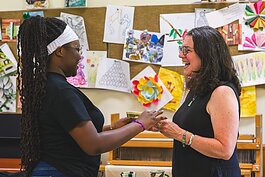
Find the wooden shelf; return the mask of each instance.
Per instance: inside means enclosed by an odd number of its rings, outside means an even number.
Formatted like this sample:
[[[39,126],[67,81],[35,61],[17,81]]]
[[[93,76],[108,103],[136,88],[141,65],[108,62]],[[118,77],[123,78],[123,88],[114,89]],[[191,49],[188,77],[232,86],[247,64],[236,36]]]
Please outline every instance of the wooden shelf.
[[[146,132],[139,133],[136,137],[124,144],[119,148],[113,151],[110,151],[108,164],[115,165],[141,166],[160,166],[171,167],[171,160],[165,161],[154,161],[149,159],[147,160],[128,160],[123,158],[124,154],[120,157],[119,156],[123,149],[132,149],[132,152],[137,149],[142,148],[143,151],[150,147],[150,153],[154,149],[160,149],[166,151],[173,148],[173,140],[166,137],[158,132]],[[237,146],[238,150],[252,150],[256,153],[255,158],[256,156],[255,163],[240,163],[241,172],[244,177],[251,177],[251,173],[255,173],[255,177],[261,177],[263,165],[262,167],[262,139],[261,135],[262,123],[262,119],[261,115],[258,115],[253,118],[255,118],[255,125],[256,131],[255,135],[239,135],[238,140]],[[115,122],[119,118],[119,114],[112,114],[111,117],[111,122]]]

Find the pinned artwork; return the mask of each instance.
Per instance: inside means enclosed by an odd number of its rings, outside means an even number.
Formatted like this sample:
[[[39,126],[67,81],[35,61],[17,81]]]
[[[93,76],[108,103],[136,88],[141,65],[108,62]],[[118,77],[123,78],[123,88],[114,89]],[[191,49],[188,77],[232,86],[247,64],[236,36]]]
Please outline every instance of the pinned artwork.
[[[237,45],[242,43],[241,32],[242,32],[241,25],[242,24],[231,23],[222,27],[218,28],[218,30],[222,35],[228,46],[229,45]]]
[[[39,15],[39,16],[44,17],[44,12],[42,11],[32,11],[28,12],[23,12],[23,19],[27,19],[31,17]]]
[[[48,5],[48,0],[26,0],[26,8],[30,9],[41,8],[48,8],[49,4]]]
[[[0,46],[0,78],[5,76],[14,74],[17,70],[17,61],[12,53],[12,52],[9,47],[7,43],[4,43],[4,44]]]
[[[262,6],[265,6],[265,1],[263,4],[260,0],[259,2],[252,4],[254,3],[251,3],[245,6],[246,11],[245,12],[246,16],[240,18],[239,21],[239,22],[242,26],[242,44],[239,44],[238,46],[238,50],[243,50],[260,51],[264,51],[265,49],[265,32],[263,29],[262,23],[264,23],[260,20],[258,20],[259,17],[264,19],[265,17],[265,13],[264,8],[263,11],[257,10],[264,7]],[[254,24],[253,28],[250,24],[252,23],[248,23],[246,22],[246,18],[251,16],[251,14],[254,16],[248,20],[247,21],[251,22],[249,21],[254,18],[257,19],[252,22],[255,22],[260,25],[256,26]],[[251,11],[256,12],[264,15],[254,15],[251,13],[249,12]]]
[[[0,78],[0,112],[16,112],[16,76],[5,76]]]
[[[16,42],[18,32],[20,24],[20,19],[2,19],[2,41],[5,42]]]
[[[125,40],[123,55],[123,59],[126,60],[137,62],[148,63],[156,64],[160,64],[163,57],[164,36],[158,33],[149,32],[146,30],[142,31],[136,30],[127,30],[127,34]]]
[[[108,5],[107,7],[105,20],[104,35],[103,42],[112,43],[123,44],[126,34],[126,30],[129,29],[133,29],[134,10],[135,8],[134,7],[118,6]]]
[[[98,66],[100,61],[102,58],[106,58],[107,56],[107,52],[105,51],[88,51],[87,62],[88,78],[88,88],[95,88],[96,79],[97,71]]]
[[[155,72],[150,66],[148,66],[131,80],[131,85],[133,94],[136,96],[138,101],[148,110],[156,110],[156,111],[160,109],[170,101],[174,98],[173,97]]]
[[[265,29],[265,2],[261,1],[259,1],[255,3],[250,3],[246,5],[245,10],[245,14],[244,18],[245,24],[250,26],[254,31],[255,32],[259,30],[263,30],[264,27]]]
[[[241,117],[251,117],[255,115],[256,115],[256,90],[255,86],[250,86],[248,87],[242,87],[240,98]]]
[[[65,0],[65,7],[85,7],[86,5],[86,0]]]
[[[242,87],[249,86],[264,84],[265,82],[265,52],[254,52],[256,53],[251,53],[247,54],[234,56],[232,57],[234,62],[235,68],[238,74],[239,80],[241,84]]]
[[[113,90],[117,91],[130,93],[130,74],[129,63],[128,63],[124,61],[115,59],[107,58],[102,58],[99,63],[98,69],[97,70],[96,83],[95,87],[98,88]]]
[[[173,111],[176,111],[180,105],[181,100],[184,89],[184,76],[177,73],[177,72],[164,68],[161,67],[159,71],[158,76],[161,80],[167,89],[171,94],[173,97],[173,99],[166,104],[163,108]]]
[[[161,34],[165,34],[164,47],[164,53],[163,58],[161,64],[163,66],[183,66],[183,64],[181,58],[179,58],[179,48],[182,44],[183,38],[186,34],[188,30],[194,28],[195,14],[193,13],[177,13],[173,14],[160,14],[160,30]]]
[[[74,15],[65,13],[61,13],[60,18],[64,21],[72,28],[79,38],[81,49],[81,59],[78,65],[77,74],[75,77],[71,77],[67,78],[67,81],[73,85],[77,87],[86,88],[88,88],[88,79],[87,60],[87,53],[89,49],[88,44],[87,37],[84,20],[82,16]]]
[[[211,12],[215,10],[216,9],[208,8],[195,8],[195,23],[194,25],[195,27],[208,26],[208,22],[206,17],[205,14]]]

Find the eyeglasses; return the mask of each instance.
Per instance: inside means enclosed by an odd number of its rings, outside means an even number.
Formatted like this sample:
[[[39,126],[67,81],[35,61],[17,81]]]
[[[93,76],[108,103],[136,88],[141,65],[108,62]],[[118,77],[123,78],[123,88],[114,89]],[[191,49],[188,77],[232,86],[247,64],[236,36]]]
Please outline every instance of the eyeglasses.
[[[182,52],[185,57],[186,57],[189,52],[191,52],[190,48],[191,49],[194,49],[187,46],[183,46],[179,45],[179,52]]]

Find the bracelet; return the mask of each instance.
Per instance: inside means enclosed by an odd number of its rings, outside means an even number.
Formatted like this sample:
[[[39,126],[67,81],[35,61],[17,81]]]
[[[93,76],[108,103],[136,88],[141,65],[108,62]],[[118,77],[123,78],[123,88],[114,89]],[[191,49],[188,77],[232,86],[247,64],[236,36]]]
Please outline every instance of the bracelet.
[[[191,146],[192,142],[193,139],[195,135],[193,134],[192,134],[189,140],[187,145],[190,146]]]
[[[145,128],[142,122],[141,122],[137,120],[133,120],[132,122],[134,122],[140,125],[141,125],[141,126],[144,132]]]
[[[182,136],[182,140],[181,143],[182,141],[182,146],[185,147],[186,143],[186,135],[187,131],[185,131]]]

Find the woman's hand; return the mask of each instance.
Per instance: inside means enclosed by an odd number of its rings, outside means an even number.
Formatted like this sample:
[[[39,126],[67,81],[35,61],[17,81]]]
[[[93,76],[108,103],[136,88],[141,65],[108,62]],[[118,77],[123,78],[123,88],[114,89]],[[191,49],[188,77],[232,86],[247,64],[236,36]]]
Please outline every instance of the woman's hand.
[[[169,138],[171,138],[175,139],[179,141],[181,141],[182,137],[182,136],[185,131],[176,124],[174,122],[167,120],[160,120],[162,121],[158,122],[155,128],[156,128],[165,136]]]

